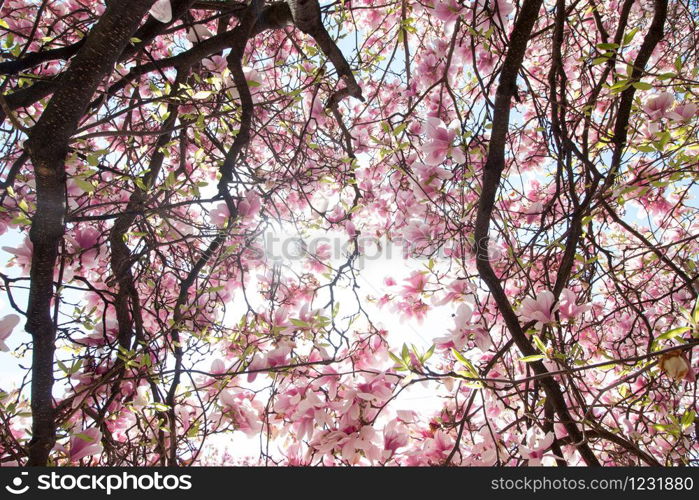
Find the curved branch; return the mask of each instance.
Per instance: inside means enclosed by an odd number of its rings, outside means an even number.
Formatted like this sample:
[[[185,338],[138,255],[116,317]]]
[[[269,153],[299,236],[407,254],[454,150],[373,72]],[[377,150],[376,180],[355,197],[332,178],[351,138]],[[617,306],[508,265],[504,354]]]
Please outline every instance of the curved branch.
[[[514,341],[524,356],[534,355],[536,351],[525,334],[499,280],[490,264],[487,251],[488,246],[490,221],[503,170],[505,165],[505,147],[509,121],[511,101],[516,89],[516,79],[522,64],[528,40],[542,4],[542,0],[525,0],[514,26],[509,42],[509,47],[502,68],[496,93],[492,132],[486,163],[484,167],[481,195],[479,201],[475,230],[477,268],[481,278],[485,282],[493,296],[500,312]],[[552,377],[545,377],[541,382],[547,396],[568,433],[573,437],[576,446],[587,465],[599,465],[599,462],[572,418],[560,387]],[[541,361],[530,363],[536,374],[549,374],[546,368]]]

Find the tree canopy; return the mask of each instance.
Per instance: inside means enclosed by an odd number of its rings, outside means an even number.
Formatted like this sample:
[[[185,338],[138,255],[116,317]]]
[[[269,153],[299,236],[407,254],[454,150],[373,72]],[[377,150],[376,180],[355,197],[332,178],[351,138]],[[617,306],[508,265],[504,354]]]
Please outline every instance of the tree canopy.
[[[0,0],[0,242],[0,347],[15,376],[0,383],[0,463],[27,465],[179,465],[233,464],[304,465],[695,465],[699,458],[696,377],[699,330],[698,6],[690,0],[343,0],[328,2],[313,0]]]

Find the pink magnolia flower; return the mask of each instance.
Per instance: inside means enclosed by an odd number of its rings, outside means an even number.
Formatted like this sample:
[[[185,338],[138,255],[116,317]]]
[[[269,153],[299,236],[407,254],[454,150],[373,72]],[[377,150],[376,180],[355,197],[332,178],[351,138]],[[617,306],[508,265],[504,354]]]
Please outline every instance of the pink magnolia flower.
[[[523,458],[528,460],[528,466],[537,466],[541,465],[541,461],[544,456],[546,451],[551,445],[554,439],[554,435],[551,431],[543,435],[541,431],[537,428],[532,427],[527,431],[524,445],[518,445],[519,451]]]
[[[33,249],[33,244],[29,238],[25,236],[24,245],[17,247],[11,247],[3,246],[2,250],[14,255],[17,263],[24,274],[28,274],[31,264]]]
[[[93,247],[97,244],[100,235],[100,231],[93,227],[84,227],[86,228],[79,229],[75,232],[73,237],[76,243],[83,249],[88,249]]]
[[[667,113],[667,116],[673,120],[677,121],[686,122],[690,121],[697,113],[699,111],[699,107],[694,103],[686,103],[677,105],[672,111]]]
[[[76,434],[73,434],[70,439],[70,451],[69,455],[71,462],[76,462],[82,458],[89,456],[100,454],[103,449],[101,442],[102,434],[97,427],[87,429],[83,430]]]
[[[262,428],[262,422],[259,415],[259,408],[255,408],[249,397],[242,393],[235,393],[231,390],[223,390],[218,398],[225,413],[229,417],[236,429],[242,431],[248,436],[252,436],[259,432]]]
[[[478,69],[481,74],[488,74],[492,70],[495,65],[497,61],[497,56],[491,51],[484,50],[479,48],[477,51],[477,65]]]
[[[416,191],[416,196],[423,198],[422,192],[428,196],[435,194],[441,186],[443,181],[452,177],[452,173],[447,170],[436,165],[427,165],[417,162],[413,164],[413,169],[417,177],[417,182],[419,187]]]
[[[110,316],[104,321],[99,321],[95,326],[92,332],[84,337],[75,339],[76,343],[89,346],[99,346],[114,341],[118,334],[118,323],[115,317]]]
[[[345,213],[340,206],[336,206],[331,212],[326,215],[327,220],[332,223],[335,223],[340,221],[345,217]]]
[[[434,13],[435,17],[446,23],[452,23],[457,20],[463,7],[459,4],[457,0],[440,0],[434,7]]]
[[[230,216],[229,210],[225,202],[221,202],[210,213],[210,217],[211,223],[219,227],[223,227]]]
[[[469,337],[470,331],[467,327],[471,320],[473,312],[472,304],[466,303],[461,303],[458,308],[454,318],[455,326],[446,336],[438,337],[434,339],[434,343],[439,347],[443,349],[448,349],[453,348],[460,351],[466,346]]]
[[[405,280],[407,284],[403,286],[401,293],[402,296],[413,295],[418,295],[424,292],[426,287],[428,283],[428,279],[426,274],[419,271],[415,271]]]
[[[394,453],[399,449],[407,445],[409,440],[407,428],[397,420],[393,420],[385,426],[383,431],[384,437],[384,454],[386,458]]]
[[[346,233],[347,233],[350,238],[354,238],[358,233],[358,232],[355,225],[353,221],[348,219],[345,223],[344,225]],[[362,250],[360,247],[360,251]]]
[[[541,214],[544,208],[543,203],[539,202],[534,202],[525,209],[523,213],[526,214],[525,220],[527,224],[533,224],[541,218]]]
[[[440,306],[461,299],[475,290],[475,285],[466,279],[456,279],[449,284],[447,288],[447,293],[440,299],[433,297],[432,303],[436,306]]]
[[[652,120],[657,120],[663,117],[672,105],[674,101],[674,96],[668,92],[660,92],[662,93],[648,97],[643,106],[643,110],[649,114]]]
[[[296,438],[300,441],[306,438],[311,440],[315,431],[315,426],[324,420],[326,415],[323,409],[325,402],[319,398],[317,394],[312,390],[308,390],[303,393],[299,392],[291,399],[286,401],[286,404],[290,404],[295,405],[295,409],[289,408],[284,413],[291,413],[291,420],[295,422],[294,427],[296,431]]]
[[[315,210],[320,213],[324,213],[328,210],[329,201],[328,197],[321,193],[317,193],[312,205]]]
[[[15,314],[9,314],[0,319],[0,351],[7,352],[9,351],[9,349],[5,342],[9,337],[12,333],[15,327],[19,324],[20,320],[19,316]]]
[[[214,73],[222,73],[226,70],[228,66],[227,62],[225,58],[219,55],[213,55],[202,61],[202,65],[208,70]]]
[[[213,361],[210,368],[210,372],[213,374],[218,375],[222,374],[226,372],[226,367],[224,361],[219,358],[217,358],[213,360]]]
[[[381,457],[381,452],[378,446],[374,442],[376,439],[376,431],[370,426],[364,426],[357,432],[353,432],[343,439],[338,443],[341,447],[341,455],[343,459],[354,465],[360,462],[362,457],[365,457],[371,461],[377,460]]]
[[[288,364],[287,361],[289,355],[295,346],[293,342],[287,341],[280,341],[277,347],[263,356],[256,355],[248,367],[247,370],[252,372],[247,375],[248,382],[254,381],[260,371],[278,366],[282,366]]]
[[[484,353],[488,351],[493,345],[493,343],[489,333],[485,328],[481,327],[477,327],[474,331],[474,339],[476,346]]]
[[[661,130],[661,124],[653,121],[644,123],[641,127],[641,133],[645,139],[650,140],[655,140],[658,134]]]
[[[244,199],[239,202],[237,209],[240,216],[244,218],[249,218],[253,217],[259,213],[261,207],[261,203],[259,195],[255,191],[251,190],[246,193],[246,194]]]
[[[454,446],[453,440],[447,433],[442,430],[437,430],[432,439],[427,440],[425,444],[425,454],[434,460],[440,461],[445,458]]]
[[[587,311],[591,309],[592,306],[588,304],[584,305],[576,305],[576,294],[571,290],[565,287],[562,292],[562,297],[560,303],[560,307],[559,311],[562,318],[569,320],[575,319]]]
[[[332,254],[332,248],[329,244],[325,243],[320,243],[316,248],[309,252],[309,257],[308,264],[311,269],[316,272],[320,272],[324,271],[328,269],[328,266],[324,263],[329,260]]]
[[[172,19],[172,10],[170,0],[157,0],[151,8],[149,12],[152,17],[159,21],[163,23],[169,23]]]
[[[246,80],[251,87],[253,87],[251,90],[254,94],[254,87],[258,86],[262,84],[263,78],[260,72],[253,68],[249,66],[243,66],[243,71],[245,75]]]
[[[255,88],[261,85],[262,81],[262,77],[258,71],[248,66],[244,66],[243,69],[244,74],[254,100],[257,96],[256,95]],[[232,87],[230,91],[233,98],[238,100],[240,96],[239,92],[235,86]]]
[[[525,321],[536,321],[536,328],[541,328],[543,325],[554,321],[554,313],[558,310],[559,305],[555,303],[555,299],[553,293],[548,290],[538,293],[535,299],[528,297],[523,300],[518,311],[520,317]]]
[[[460,163],[465,162],[465,157],[459,147],[453,147],[452,144],[457,135],[457,131],[453,129],[448,129],[441,119],[434,117],[428,117],[425,126],[426,132],[429,142],[423,146],[423,150],[426,154],[425,162],[429,165],[438,165],[444,162],[450,155],[455,162]]]
[[[427,224],[419,220],[411,220],[403,230],[404,243],[403,244],[406,255],[412,255],[418,253],[423,249],[431,245],[435,238],[435,226]]]

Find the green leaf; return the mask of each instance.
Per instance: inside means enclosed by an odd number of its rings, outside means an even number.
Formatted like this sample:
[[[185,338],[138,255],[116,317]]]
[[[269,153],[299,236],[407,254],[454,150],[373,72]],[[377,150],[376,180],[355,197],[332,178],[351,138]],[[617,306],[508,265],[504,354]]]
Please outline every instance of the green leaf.
[[[657,430],[661,432],[665,432],[675,436],[679,434],[679,430],[676,425],[670,424],[653,424],[653,427]]]
[[[11,224],[20,226],[27,225],[31,224],[31,220],[26,217],[25,215],[21,214],[11,220]]]
[[[421,360],[424,364],[434,353],[436,345],[434,343],[430,348],[423,356]]]
[[[99,159],[100,155],[98,154],[89,154],[86,159],[89,166],[95,166],[99,165]]]
[[[470,363],[461,353],[454,348],[451,348],[452,352],[455,358],[460,362],[466,366]]]
[[[177,178],[174,171],[170,171],[164,183],[166,188],[170,188],[171,187],[177,182]]]
[[[452,348],[452,352],[456,358],[460,363],[466,367],[468,373],[470,373],[469,377],[474,378],[478,378],[479,376],[478,371],[472,363],[471,361],[466,358],[459,352],[456,349]]]
[[[652,85],[648,83],[638,81],[640,82],[635,82],[632,84],[636,89],[641,90],[648,90],[652,89]]]
[[[613,83],[609,88],[614,92],[616,93],[621,92],[627,88],[628,88],[629,82],[627,79],[623,79]]]
[[[680,424],[681,422],[682,429],[683,431],[690,427],[694,422],[695,418],[695,412],[689,409],[685,411],[684,415],[683,415]]]
[[[82,359],[77,359],[72,365],[68,374],[68,375],[72,375],[79,371],[82,365],[83,361]]]
[[[670,330],[660,335],[654,339],[654,344],[662,340],[667,340],[672,339],[692,329],[688,326],[683,327],[678,327]]]
[[[464,385],[471,388],[479,389],[483,387],[483,386],[482,382],[478,381],[464,381],[463,384]],[[466,371],[460,371],[456,372],[456,374],[462,377],[471,378],[477,378],[477,375],[471,374],[470,372]]]
[[[391,352],[389,352],[389,357],[395,362],[397,366],[404,367],[405,367],[403,360]]]
[[[536,335],[533,335],[533,340],[537,348],[544,354],[546,354],[547,350],[546,346],[545,345],[541,339]]]
[[[592,60],[592,66],[602,64],[608,61],[610,59],[607,57],[597,57]]]
[[[95,187],[89,182],[79,177],[75,177],[74,180],[75,184],[81,189],[85,192],[89,194],[93,193],[95,191]]]
[[[401,357],[405,364],[408,365],[410,360],[409,350],[406,344],[403,344],[403,345],[401,353]]]
[[[157,411],[162,412],[166,412],[170,408],[169,405],[168,405],[161,403],[154,402],[151,406]]]
[[[624,36],[623,41],[623,45],[629,45],[639,30],[638,28],[634,28],[628,33]]]
[[[619,45],[615,43],[600,43],[596,45],[597,48],[603,50],[615,50],[619,48]]]
[[[545,358],[545,356],[543,355],[530,355],[519,359],[519,361],[527,363],[538,361],[539,361]]]
[[[408,124],[407,122],[404,122],[394,129],[393,134],[394,136],[398,136],[399,135],[406,129]]]
[[[95,441],[95,439],[88,435],[83,433],[79,433],[74,436],[88,443]]]
[[[208,98],[212,95],[212,91],[200,90],[202,91],[198,91],[192,95],[192,98],[196,100],[203,100]]]
[[[62,361],[58,360],[57,359],[57,364],[58,366],[64,373],[69,374],[69,370],[68,368]]]

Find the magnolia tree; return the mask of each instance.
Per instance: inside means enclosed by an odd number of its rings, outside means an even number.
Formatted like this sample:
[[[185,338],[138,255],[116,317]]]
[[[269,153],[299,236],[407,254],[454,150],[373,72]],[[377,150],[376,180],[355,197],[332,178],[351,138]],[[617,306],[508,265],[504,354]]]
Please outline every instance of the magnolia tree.
[[[689,0],[406,0],[284,1],[184,0],[0,0],[1,109],[0,232],[2,236],[0,343],[5,368],[0,396],[0,460],[3,465],[190,465],[229,464],[328,465],[682,465],[699,461],[696,370],[699,329],[699,167],[697,59],[699,13]]]

